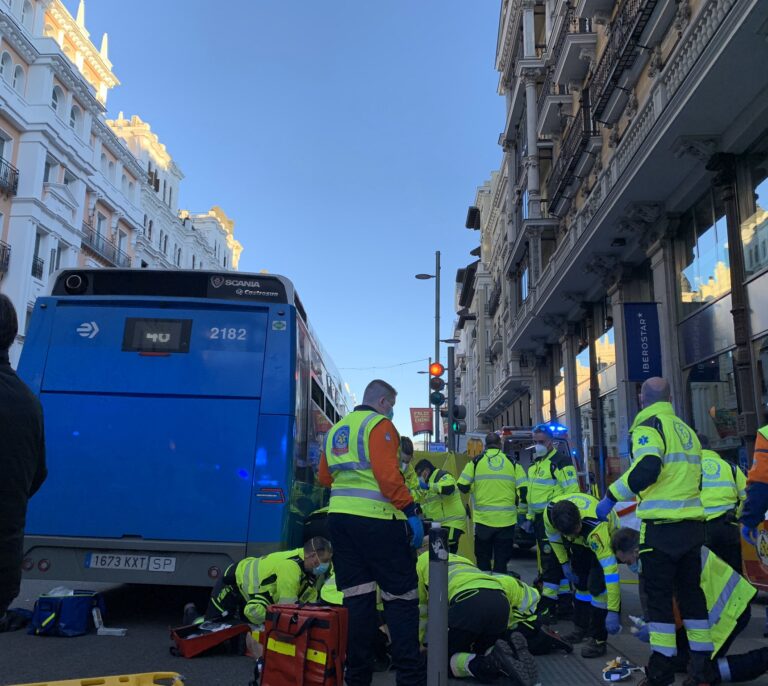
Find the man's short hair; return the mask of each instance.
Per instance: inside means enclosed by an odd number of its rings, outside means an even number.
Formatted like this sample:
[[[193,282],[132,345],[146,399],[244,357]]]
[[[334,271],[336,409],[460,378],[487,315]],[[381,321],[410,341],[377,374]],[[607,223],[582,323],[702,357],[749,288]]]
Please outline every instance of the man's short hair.
[[[491,432],[486,435],[485,440],[485,447],[487,448],[492,447],[496,447],[501,448],[501,439],[499,435],[494,432]]]
[[[386,397],[393,403],[397,395],[395,388],[388,383],[380,379],[374,379],[366,386],[363,397],[363,403],[369,405],[378,402],[382,397]]]
[[[16,311],[10,298],[4,294],[0,294],[0,352],[7,352],[13,343],[18,333],[18,320]]]
[[[426,458],[421,460],[416,464],[415,469],[416,474],[420,473],[426,469],[430,469],[430,474],[435,468],[432,462]]]
[[[546,435],[550,438],[553,438],[553,432],[549,425],[545,423],[541,423],[533,427],[532,434],[538,433],[542,433]]]
[[[304,545],[305,554],[314,552],[320,556],[324,554],[327,556],[331,556],[333,552],[331,542],[327,539],[320,536],[316,536],[307,540]]]
[[[581,522],[581,517],[579,509],[574,503],[568,500],[562,500],[553,504],[551,514],[551,522],[556,529],[563,534],[568,535],[574,535],[578,533]]]
[[[640,540],[640,532],[634,529],[627,527],[623,527],[614,532],[611,538],[611,547],[615,553],[629,553],[639,546]]]

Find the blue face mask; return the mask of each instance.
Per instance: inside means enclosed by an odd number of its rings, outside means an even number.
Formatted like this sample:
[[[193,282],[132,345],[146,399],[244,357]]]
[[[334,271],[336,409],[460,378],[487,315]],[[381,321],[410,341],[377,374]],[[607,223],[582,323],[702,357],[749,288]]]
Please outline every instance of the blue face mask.
[[[324,562],[313,568],[312,572],[315,576],[319,576],[323,574],[327,573],[330,567],[330,562]]]
[[[394,416],[394,409],[391,405],[390,408],[386,414],[384,415],[390,420],[392,420]]]
[[[641,565],[639,560],[638,560],[633,563],[629,564],[628,563],[628,568],[634,573],[639,575],[641,570]]]

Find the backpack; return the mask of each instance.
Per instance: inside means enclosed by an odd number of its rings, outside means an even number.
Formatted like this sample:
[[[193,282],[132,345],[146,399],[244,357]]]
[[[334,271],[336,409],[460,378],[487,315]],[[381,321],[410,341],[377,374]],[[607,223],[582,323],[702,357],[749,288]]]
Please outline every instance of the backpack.
[[[97,607],[103,614],[105,610],[103,598],[97,592],[86,590],[75,590],[72,595],[57,596],[42,594],[35,603],[29,627],[27,633],[33,635],[70,637],[83,635],[95,629],[92,610]]]
[[[342,686],[347,643],[347,611],[344,607],[301,604],[270,605],[266,616],[265,629],[260,636],[263,647],[263,662],[261,686]]]

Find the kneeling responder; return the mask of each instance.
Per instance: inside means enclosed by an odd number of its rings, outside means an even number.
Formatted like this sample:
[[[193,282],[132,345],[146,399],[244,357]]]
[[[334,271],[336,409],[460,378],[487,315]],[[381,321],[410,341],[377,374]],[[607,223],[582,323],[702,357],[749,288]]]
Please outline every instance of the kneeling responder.
[[[498,576],[481,571],[465,558],[450,553],[448,560],[448,650],[451,675],[457,678],[470,677],[489,684],[502,674],[522,684],[533,684],[538,681],[535,662],[520,634],[515,634],[512,645],[505,639],[510,617],[510,602]],[[427,621],[429,552],[422,552],[417,561],[417,573],[419,581],[420,639],[424,643]],[[529,593],[520,595],[521,602],[531,603],[536,599],[531,588]]]
[[[560,614],[566,614],[571,602],[569,582],[564,576],[559,563],[551,548],[544,526],[544,510],[556,496],[580,492],[577,475],[569,456],[559,454],[553,439],[553,432],[548,424],[539,424],[533,428],[533,446],[534,456],[528,470],[527,491],[527,517],[526,530],[535,534],[538,552],[537,558],[539,574],[542,580],[543,595],[539,614],[545,624],[555,622],[558,599],[561,607]]]
[[[424,517],[429,520],[440,522],[444,528],[448,530],[449,552],[454,553],[458,551],[459,539],[466,531],[466,511],[454,478],[449,472],[436,468],[428,459],[422,459],[415,467],[415,472],[418,477],[419,487],[414,494],[416,500],[420,503]]]
[[[458,486],[463,493],[471,493],[471,503],[474,526],[475,552],[478,569],[506,573],[508,563],[512,556],[514,544],[514,531],[517,518],[517,478],[514,464],[501,450],[501,439],[496,433],[489,433],[485,440],[485,451],[467,464],[459,477]]]
[[[236,564],[230,565],[214,587],[205,615],[205,620],[224,619],[230,620],[238,618],[256,625],[263,625],[268,605],[279,603],[312,602],[318,598],[317,579],[329,571],[332,552],[331,543],[322,537],[314,537],[306,542],[303,548],[273,553],[260,557],[245,558]]]
[[[750,604],[757,592],[751,584],[711,551],[704,546],[701,553],[700,572],[700,587],[706,599],[713,645],[712,664],[716,672],[716,681],[744,682],[754,679],[768,671],[768,646],[742,654],[726,656],[728,650],[738,635],[749,623],[751,617]],[[637,573],[642,563],[640,553],[640,532],[629,528],[621,528],[612,535],[611,544],[618,560]],[[675,672],[684,673],[688,670],[690,646],[686,633],[681,627],[677,625],[674,658]],[[648,642],[650,624],[646,624],[636,633],[639,639]],[[644,595],[642,585],[640,591],[642,601]]]
[[[724,560],[737,572],[741,572],[742,567],[741,546],[738,524],[741,506],[746,496],[746,476],[737,466],[726,461],[714,451],[709,449],[709,437],[699,432],[698,436],[702,447],[702,485],[701,498],[705,513],[705,546]]]
[[[563,638],[575,644],[587,637],[587,643],[581,650],[582,657],[589,658],[606,655],[607,633],[616,634],[620,629],[620,586],[617,560],[611,548],[611,536],[618,527],[618,517],[611,511],[607,522],[599,521],[596,515],[597,499],[588,494],[569,494],[556,497],[547,507],[544,514],[544,523],[548,539],[564,573],[576,590],[575,596],[574,631]]]

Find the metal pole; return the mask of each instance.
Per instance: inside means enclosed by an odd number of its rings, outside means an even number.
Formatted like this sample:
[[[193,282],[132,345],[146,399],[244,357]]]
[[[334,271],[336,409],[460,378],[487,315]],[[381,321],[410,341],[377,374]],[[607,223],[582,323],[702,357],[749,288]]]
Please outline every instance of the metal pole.
[[[454,406],[455,402],[454,355],[454,347],[450,344],[447,348],[448,400],[448,432],[447,436],[448,450],[452,452],[455,451],[455,436],[453,428]]]
[[[431,380],[431,375],[428,371],[427,375],[428,385],[428,402],[427,406],[433,409],[433,405],[431,403],[431,388],[429,384]],[[424,452],[428,451],[428,442],[431,435],[431,431],[424,434]],[[430,356],[428,370],[430,369],[432,363],[432,359]]]
[[[446,686],[448,682],[447,668],[448,664],[447,644],[448,626],[448,530],[441,527],[440,522],[433,522],[429,531],[429,584],[427,638],[428,649],[427,654],[427,686]]]
[[[435,361],[440,362],[440,251],[436,251],[435,256],[436,260],[435,275],[436,290],[435,291]],[[439,406],[435,406],[435,431],[434,440],[436,444],[440,441],[440,411]]]

